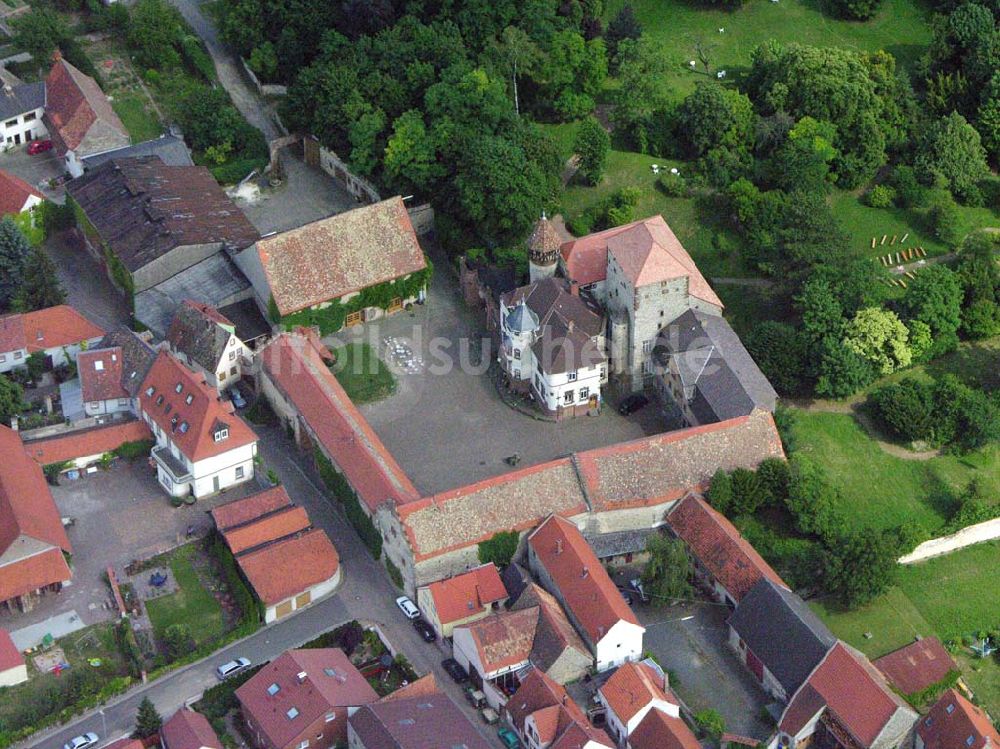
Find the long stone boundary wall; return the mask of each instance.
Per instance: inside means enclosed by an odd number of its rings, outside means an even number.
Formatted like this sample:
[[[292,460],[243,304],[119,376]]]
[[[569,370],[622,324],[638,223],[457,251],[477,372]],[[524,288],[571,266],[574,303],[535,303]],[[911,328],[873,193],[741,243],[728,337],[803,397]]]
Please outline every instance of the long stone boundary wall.
[[[920,544],[910,553],[900,558],[898,562],[905,565],[921,561],[932,557],[944,555],[971,545],[1000,538],[1000,517],[991,520],[969,526],[953,534],[929,540]]]

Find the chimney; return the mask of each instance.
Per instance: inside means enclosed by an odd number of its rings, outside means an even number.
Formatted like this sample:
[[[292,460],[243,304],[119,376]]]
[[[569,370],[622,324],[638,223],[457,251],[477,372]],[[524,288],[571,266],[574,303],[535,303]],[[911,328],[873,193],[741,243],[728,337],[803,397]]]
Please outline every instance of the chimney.
[[[579,284],[575,281],[571,281],[569,285],[569,290],[571,295],[575,296],[579,296]]]
[[[53,63],[59,62],[62,58],[61,52],[57,47],[52,54],[52,59]]]
[[[587,566],[584,566],[582,570],[582,578],[586,579],[589,575],[589,570]]]
[[[307,672],[303,671],[302,671],[297,674],[297,679],[300,684],[305,682],[305,681],[307,677]]]
[[[562,553],[562,539],[557,539],[556,542],[556,553],[557,555]]]

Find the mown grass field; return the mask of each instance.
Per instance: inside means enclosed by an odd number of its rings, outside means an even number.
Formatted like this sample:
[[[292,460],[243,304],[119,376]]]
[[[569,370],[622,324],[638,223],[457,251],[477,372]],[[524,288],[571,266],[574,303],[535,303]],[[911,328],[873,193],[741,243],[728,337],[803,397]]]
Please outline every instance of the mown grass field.
[[[180,547],[169,555],[169,563],[179,588],[178,592],[148,601],[145,606],[157,637],[161,638],[168,627],[175,624],[185,624],[189,629],[198,647],[221,637],[225,630],[225,623],[222,608],[211,592],[203,585],[195,566],[195,558],[199,551],[197,544],[192,543]]]
[[[331,369],[353,403],[359,404],[372,402],[387,397],[395,392],[396,386],[395,377],[385,364],[378,356],[376,351],[367,343],[352,343],[335,349],[336,361]]]
[[[140,143],[159,137],[162,132],[162,128],[158,119],[149,106],[145,96],[138,94],[120,94],[114,98],[112,105],[113,109],[127,129],[133,143]]]

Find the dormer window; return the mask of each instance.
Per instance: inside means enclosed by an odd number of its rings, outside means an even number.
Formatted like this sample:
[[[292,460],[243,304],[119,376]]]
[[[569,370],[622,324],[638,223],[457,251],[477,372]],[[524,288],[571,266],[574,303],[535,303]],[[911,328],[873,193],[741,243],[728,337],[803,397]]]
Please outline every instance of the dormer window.
[[[175,392],[179,394],[183,391],[183,387],[182,383],[178,383],[175,387]]]
[[[216,430],[214,434],[214,441],[219,442],[224,440],[228,438],[229,434],[228,428],[223,427]]]
[[[164,396],[162,394],[157,397],[156,402],[157,407],[162,405],[164,400]],[[152,393],[148,391],[148,394],[152,395]]]
[[[145,392],[147,396],[151,396],[154,394],[155,390],[156,389],[152,386],[151,386],[147,388]]]
[[[172,431],[176,429],[178,422],[179,421],[177,416],[175,415],[171,420],[171,427]]]
[[[95,371],[103,371],[104,369],[104,365],[103,360],[96,360],[94,363],[94,367]]]
[[[292,720],[300,714],[297,708],[293,706],[293,707],[289,708],[286,715],[289,720]]]

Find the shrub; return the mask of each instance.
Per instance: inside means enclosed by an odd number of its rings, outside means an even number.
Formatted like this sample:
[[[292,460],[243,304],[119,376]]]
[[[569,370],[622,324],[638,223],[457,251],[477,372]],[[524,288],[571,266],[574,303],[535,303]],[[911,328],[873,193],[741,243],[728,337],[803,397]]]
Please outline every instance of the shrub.
[[[733,499],[732,513],[735,515],[740,514],[753,514],[764,502],[766,498],[766,493],[759,477],[754,471],[744,468],[736,468],[730,476]]]
[[[869,395],[869,402],[877,419],[893,435],[905,441],[928,440],[932,438],[934,430],[934,405],[933,386],[910,378],[905,378],[899,382],[887,385],[877,389]]]
[[[687,183],[683,176],[678,173],[673,173],[668,170],[660,174],[658,181],[659,186],[667,196],[679,198],[687,197],[689,191]]]
[[[575,236],[579,237],[591,233],[594,222],[594,217],[592,213],[585,211],[569,219],[566,224],[569,231]]]
[[[387,555],[384,560],[385,565],[390,578],[394,585],[399,589],[403,589],[404,585],[404,581],[401,573],[399,569]]]
[[[865,201],[870,207],[877,208],[887,208],[893,205],[897,197],[895,189],[888,185],[876,185],[869,190],[865,196]]]
[[[138,440],[124,443],[112,451],[115,456],[122,458],[130,462],[148,456],[154,445],[154,440]]]
[[[335,469],[333,465],[320,450],[317,446],[314,450],[314,458],[320,477],[333,498],[339,501],[349,521],[354,527],[363,542],[376,560],[380,559],[383,539],[369,517],[364,511],[355,493],[345,478]]]
[[[713,476],[711,480],[709,488],[706,494],[706,498],[711,505],[721,514],[726,515],[730,512],[734,499],[734,493],[731,479],[728,473],[720,467]]]
[[[960,229],[961,215],[957,204],[950,194],[941,192],[936,195],[927,215],[930,226],[935,236],[944,243],[955,245],[960,238]]]
[[[896,167],[891,174],[890,181],[896,192],[896,202],[900,207],[909,209],[922,206],[926,198],[926,190],[920,183],[913,168],[909,166],[902,165]]]
[[[714,709],[707,709],[699,712],[694,715],[694,720],[699,729],[714,741],[718,741],[721,737],[725,730],[724,718]]]
[[[507,566],[510,562],[517,550],[520,538],[520,534],[516,530],[498,532],[491,538],[478,544],[478,559],[483,564],[492,563],[501,568]]]

